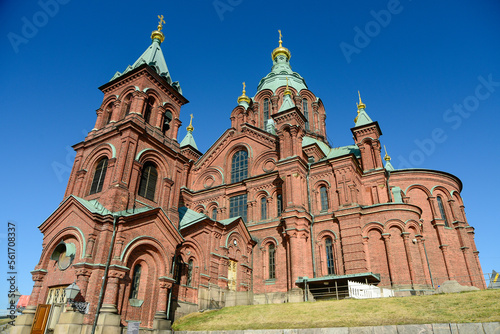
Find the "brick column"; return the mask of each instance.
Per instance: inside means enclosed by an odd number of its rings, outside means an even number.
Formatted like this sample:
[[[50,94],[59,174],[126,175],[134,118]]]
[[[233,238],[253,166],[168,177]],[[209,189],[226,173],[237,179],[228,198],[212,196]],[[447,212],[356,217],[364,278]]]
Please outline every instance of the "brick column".
[[[444,245],[444,244],[439,246],[442,252],[445,264],[447,275],[449,280],[453,279],[454,274],[453,274],[449,260],[448,253],[448,245]]]
[[[392,262],[392,257],[390,244],[390,240],[391,234],[387,233],[383,233],[382,236],[383,237],[386,250],[387,260],[389,272],[389,275],[391,286],[393,286],[393,279],[392,275],[394,267],[393,263]]]
[[[401,235],[404,241],[404,244],[408,266],[410,274],[411,285],[413,289],[413,287],[415,282],[415,275],[411,253],[410,244],[409,245],[410,239],[409,241],[410,233],[408,232],[402,232]]]
[[[158,301],[156,310],[155,319],[167,319],[167,312],[168,292],[172,287],[172,282],[166,278],[161,276],[159,284]]]
[[[431,279],[430,277],[429,266],[425,252],[424,245],[425,240],[422,235],[415,235],[416,240],[417,238],[417,243],[421,260],[424,274],[425,283],[428,285],[432,285]]]
[[[125,273],[111,270],[108,275],[107,283],[103,301],[103,305],[101,309],[101,313],[117,313],[117,299],[119,287],[119,280],[123,278]]]
[[[96,110],[97,117],[95,125],[92,131],[98,130],[99,129],[102,122],[103,114],[103,110],[104,109],[100,108]]]
[[[85,300],[88,285],[91,274],[91,270],[84,268],[80,268],[75,271],[77,278],[76,283],[80,289],[80,294]]]
[[[40,295],[41,289],[43,286],[43,282],[44,278],[47,273],[48,272],[37,270],[31,272],[33,281],[35,282],[33,288],[31,296],[29,300],[28,307],[30,306],[34,307],[35,310],[38,304],[42,304],[45,302],[41,300],[40,299]]]

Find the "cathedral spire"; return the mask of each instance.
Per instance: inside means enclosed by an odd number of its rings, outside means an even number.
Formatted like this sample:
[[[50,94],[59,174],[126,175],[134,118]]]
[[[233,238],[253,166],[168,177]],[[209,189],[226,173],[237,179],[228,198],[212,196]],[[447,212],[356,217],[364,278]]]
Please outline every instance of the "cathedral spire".
[[[190,146],[198,150],[197,146],[195,142],[194,138],[192,134],[194,130],[194,128],[192,124],[193,117],[193,113],[189,116],[191,117],[190,122],[190,124],[186,127],[187,133],[183,140],[181,141],[180,146],[182,148],[186,146]]]
[[[373,122],[366,112],[365,110],[366,106],[362,101],[360,96],[360,92],[358,90],[359,103],[356,103],[357,107],[357,111],[358,115],[357,116],[354,120],[355,124],[355,126],[359,126],[371,123]]]
[[[162,19],[164,18],[163,15],[158,15],[159,22],[157,28],[157,30],[153,31],[151,35],[151,39],[154,41],[155,39],[159,41],[160,45],[164,40],[164,34],[161,32],[163,25],[166,22]]]
[[[283,55],[289,60],[291,58],[291,54],[289,50],[286,48],[282,46],[282,35],[281,30],[278,30],[279,34],[279,47],[273,50],[272,55],[272,60],[274,61],[278,55],[282,54]]]
[[[251,101],[249,97],[247,96],[246,95],[246,89],[245,91],[246,86],[245,82],[242,82],[243,86],[242,95],[238,97],[237,101],[240,105],[245,102],[246,102],[247,106],[247,108]]]
[[[385,154],[384,159],[386,161],[385,168],[388,171],[394,171],[395,169],[392,165],[390,161],[391,161],[391,157],[387,154],[386,146],[384,145]]]

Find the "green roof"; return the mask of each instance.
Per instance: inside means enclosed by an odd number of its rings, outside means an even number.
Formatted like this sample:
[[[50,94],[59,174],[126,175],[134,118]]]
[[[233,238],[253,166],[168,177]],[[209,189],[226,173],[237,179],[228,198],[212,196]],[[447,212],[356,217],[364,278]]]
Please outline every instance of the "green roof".
[[[261,80],[257,88],[257,93],[261,91],[266,89],[270,89],[274,93],[279,87],[286,86],[288,77],[288,82],[289,86],[294,88],[298,93],[303,89],[308,89],[305,81],[298,73],[293,71],[287,58],[278,56],[274,61],[273,59],[273,64],[271,72],[263,78]]]
[[[179,225],[179,229],[182,229],[202,221],[206,219],[209,219],[207,215],[194,211],[186,207],[182,207],[178,209],[180,222]]]
[[[151,44],[141,56],[137,59],[133,65],[129,65],[122,73],[118,72],[117,71],[110,81],[112,81],[117,78],[139,67],[144,64],[146,64],[153,68],[156,72],[166,80],[168,84],[175,88],[182,95],[182,91],[178,82],[172,82],[172,80],[166,63],[164,57],[162,50],[160,46],[161,42],[157,39],[153,39]]]
[[[295,105],[292,100],[290,95],[288,94],[284,96],[282,105],[281,106],[278,112],[282,112],[283,111],[288,110],[295,107]]]
[[[356,127],[359,126],[365,125],[373,122],[371,118],[369,117],[364,108],[362,110],[361,108],[359,115],[358,113],[357,119],[355,125]]]
[[[326,157],[321,160],[324,160],[334,158],[345,155],[352,154],[359,158],[360,154],[359,147],[356,145],[350,145],[334,148],[332,148],[325,143],[312,137],[304,136],[302,143],[302,148],[313,144],[317,144],[322,151]]]
[[[195,142],[194,138],[192,134],[192,131],[187,131],[187,133],[183,140],[181,141],[180,146],[181,148],[187,146],[191,146],[197,150],[198,150],[198,148]]]

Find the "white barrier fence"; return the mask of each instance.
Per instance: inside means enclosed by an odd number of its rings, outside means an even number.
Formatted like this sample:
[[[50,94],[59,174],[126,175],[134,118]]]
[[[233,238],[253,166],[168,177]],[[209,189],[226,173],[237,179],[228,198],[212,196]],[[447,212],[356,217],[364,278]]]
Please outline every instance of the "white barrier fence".
[[[394,291],[390,289],[380,288],[372,285],[361,283],[350,281],[348,281],[348,285],[349,295],[350,298],[359,299],[380,298],[389,297],[394,297]]]

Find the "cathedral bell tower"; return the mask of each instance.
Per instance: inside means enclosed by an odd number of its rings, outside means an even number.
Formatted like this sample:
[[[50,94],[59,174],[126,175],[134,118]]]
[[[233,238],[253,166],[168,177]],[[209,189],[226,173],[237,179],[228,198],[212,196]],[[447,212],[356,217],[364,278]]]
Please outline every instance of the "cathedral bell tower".
[[[162,52],[161,45],[165,38],[162,30],[164,22],[163,16],[159,16],[158,28],[151,33],[152,43],[141,56],[121,73],[117,71],[109,82],[98,88],[104,93],[103,102],[97,110],[97,119],[94,127],[84,141],[75,145],[76,157],[66,191],[65,196],[73,195],[90,201],[95,199],[106,209],[113,212],[144,206],[155,207],[177,207],[178,197],[174,188],[178,188],[185,181],[182,177],[184,164],[177,139],[181,106],[189,102],[184,96],[178,82],[173,82]]]
[[[361,162],[363,170],[366,171],[383,168],[383,165],[381,157],[381,145],[379,139],[382,134],[378,122],[372,120],[365,111],[366,106],[362,101],[358,90],[359,99],[359,103],[357,104],[358,114],[354,121],[355,123],[355,127],[351,129],[356,145],[359,147],[361,155]]]

